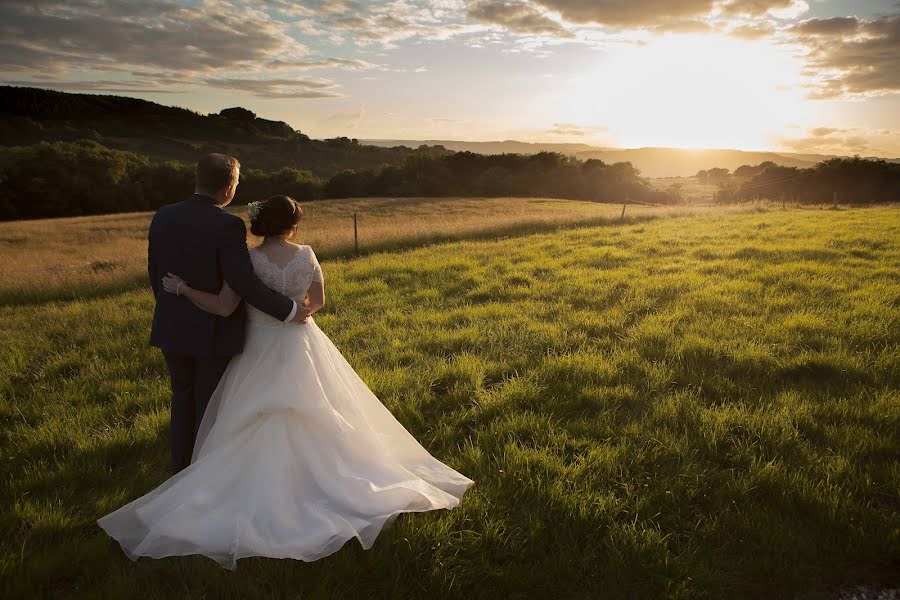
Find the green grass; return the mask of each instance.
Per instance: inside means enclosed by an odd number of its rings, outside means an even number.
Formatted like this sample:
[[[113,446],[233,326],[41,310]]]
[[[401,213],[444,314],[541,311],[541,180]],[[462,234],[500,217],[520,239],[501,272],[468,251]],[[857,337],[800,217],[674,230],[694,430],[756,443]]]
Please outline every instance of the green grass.
[[[718,213],[452,243],[324,262],[329,305],[316,320],[392,412],[433,455],[477,481],[457,510],[402,516],[365,552],[353,540],[334,555],[311,564],[250,558],[229,573],[201,556],[130,562],[93,521],[162,482],[168,476],[168,389],[162,356],[146,346],[152,299],[143,288],[87,300],[0,307],[0,460],[6,469],[1,490],[0,573],[3,597],[176,598],[422,598],[780,598],[825,597],[832,586],[856,583],[897,585],[900,568],[900,217],[895,207],[869,209],[761,211],[743,214]]]
[[[485,239],[508,235],[519,235],[578,225],[598,225],[620,221],[621,209],[616,205],[583,201],[536,198],[378,198],[330,200],[303,203],[304,215],[297,241],[312,245],[320,258],[355,256],[353,217],[356,213],[360,254],[398,250],[430,244],[465,239]],[[38,302],[93,298],[133,289],[144,283],[146,275],[146,237],[152,213],[124,213],[98,216],[22,221],[0,222],[0,304],[28,305]],[[696,214],[709,208],[629,206],[625,221],[631,222],[681,214]],[[246,208],[238,206],[227,209],[246,218]],[[747,210],[739,206],[714,209],[721,212]],[[261,240],[251,235],[248,243],[254,245]]]

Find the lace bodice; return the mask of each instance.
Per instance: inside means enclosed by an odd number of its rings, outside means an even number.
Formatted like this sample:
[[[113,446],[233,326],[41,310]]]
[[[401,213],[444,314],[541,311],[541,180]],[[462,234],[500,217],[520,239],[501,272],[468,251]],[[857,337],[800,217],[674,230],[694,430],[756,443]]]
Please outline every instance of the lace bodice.
[[[313,281],[323,282],[322,270],[314,253],[310,246],[305,245],[300,247],[296,254],[282,266],[271,261],[263,251],[255,248],[250,250],[251,261],[257,275],[263,283],[271,289],[276,291],[295,300],[298,304],[304,301],[308,289]],[[248,306],[248,317],[251,322],[271,324],[279,322],[275,319],[251,306]]]

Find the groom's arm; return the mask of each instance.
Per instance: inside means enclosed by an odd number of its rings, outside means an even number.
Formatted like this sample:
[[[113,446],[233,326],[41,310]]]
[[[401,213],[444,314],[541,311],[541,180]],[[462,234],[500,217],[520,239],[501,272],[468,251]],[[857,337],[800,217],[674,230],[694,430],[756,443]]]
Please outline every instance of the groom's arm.
[[[276,319],[287,322],[293,319],[298,310],[297,303],[291,299],[267,287],[255,274],[249,255],[246,243],[246,227],[239,217],[229,219],[222,234],[219,257],[221,270],[228,285],[243,299],[251,305]]]

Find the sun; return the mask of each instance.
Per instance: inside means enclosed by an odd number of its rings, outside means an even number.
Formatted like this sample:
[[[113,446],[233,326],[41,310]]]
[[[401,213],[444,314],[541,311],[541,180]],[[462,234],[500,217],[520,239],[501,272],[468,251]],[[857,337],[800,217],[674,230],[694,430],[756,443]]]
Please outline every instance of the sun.
[[[653,40],[644,45],[631,45],[611,51],[595,68],[571,80],[568,87],[560,91],[555,108],[566,122],[603,124],[608,127],[617,145],[626,147],[663,146],[690,148],[721,148],[760,149],[769,146],[772,136],[803,117],[803,90],[800,86],[800,65],[789,50],[764,41],[753,42],[719,35],[667,35]]]

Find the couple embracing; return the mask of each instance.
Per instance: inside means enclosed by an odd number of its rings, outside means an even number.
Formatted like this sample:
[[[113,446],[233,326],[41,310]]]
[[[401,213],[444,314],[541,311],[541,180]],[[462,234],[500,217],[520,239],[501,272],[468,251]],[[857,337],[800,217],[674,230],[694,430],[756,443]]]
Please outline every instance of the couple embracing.
[[[401,513],[453,508],[474,482],[431,456],[377,399],[311,317],[325,302],[322,270],[311,247],[291,243],[302,216],[301,206],[285,195],[248,205],[252,233],[265,238],[261,245],[248,251],[244,221],[222,209],[233,200],[241,167],[235,158],[215,153],[202,158],[197,165],[196,192],[191,198],[159,209],[149,230],[148,272],[156,303],[150,342],[163,351],[172,383],[171,440],[174,475],[154,490],[97,521],[131,558],[202,554],[233,570],[239,557],[260,556],[311,561],[333,553],[354,536],[368,550],[381,530]]]

